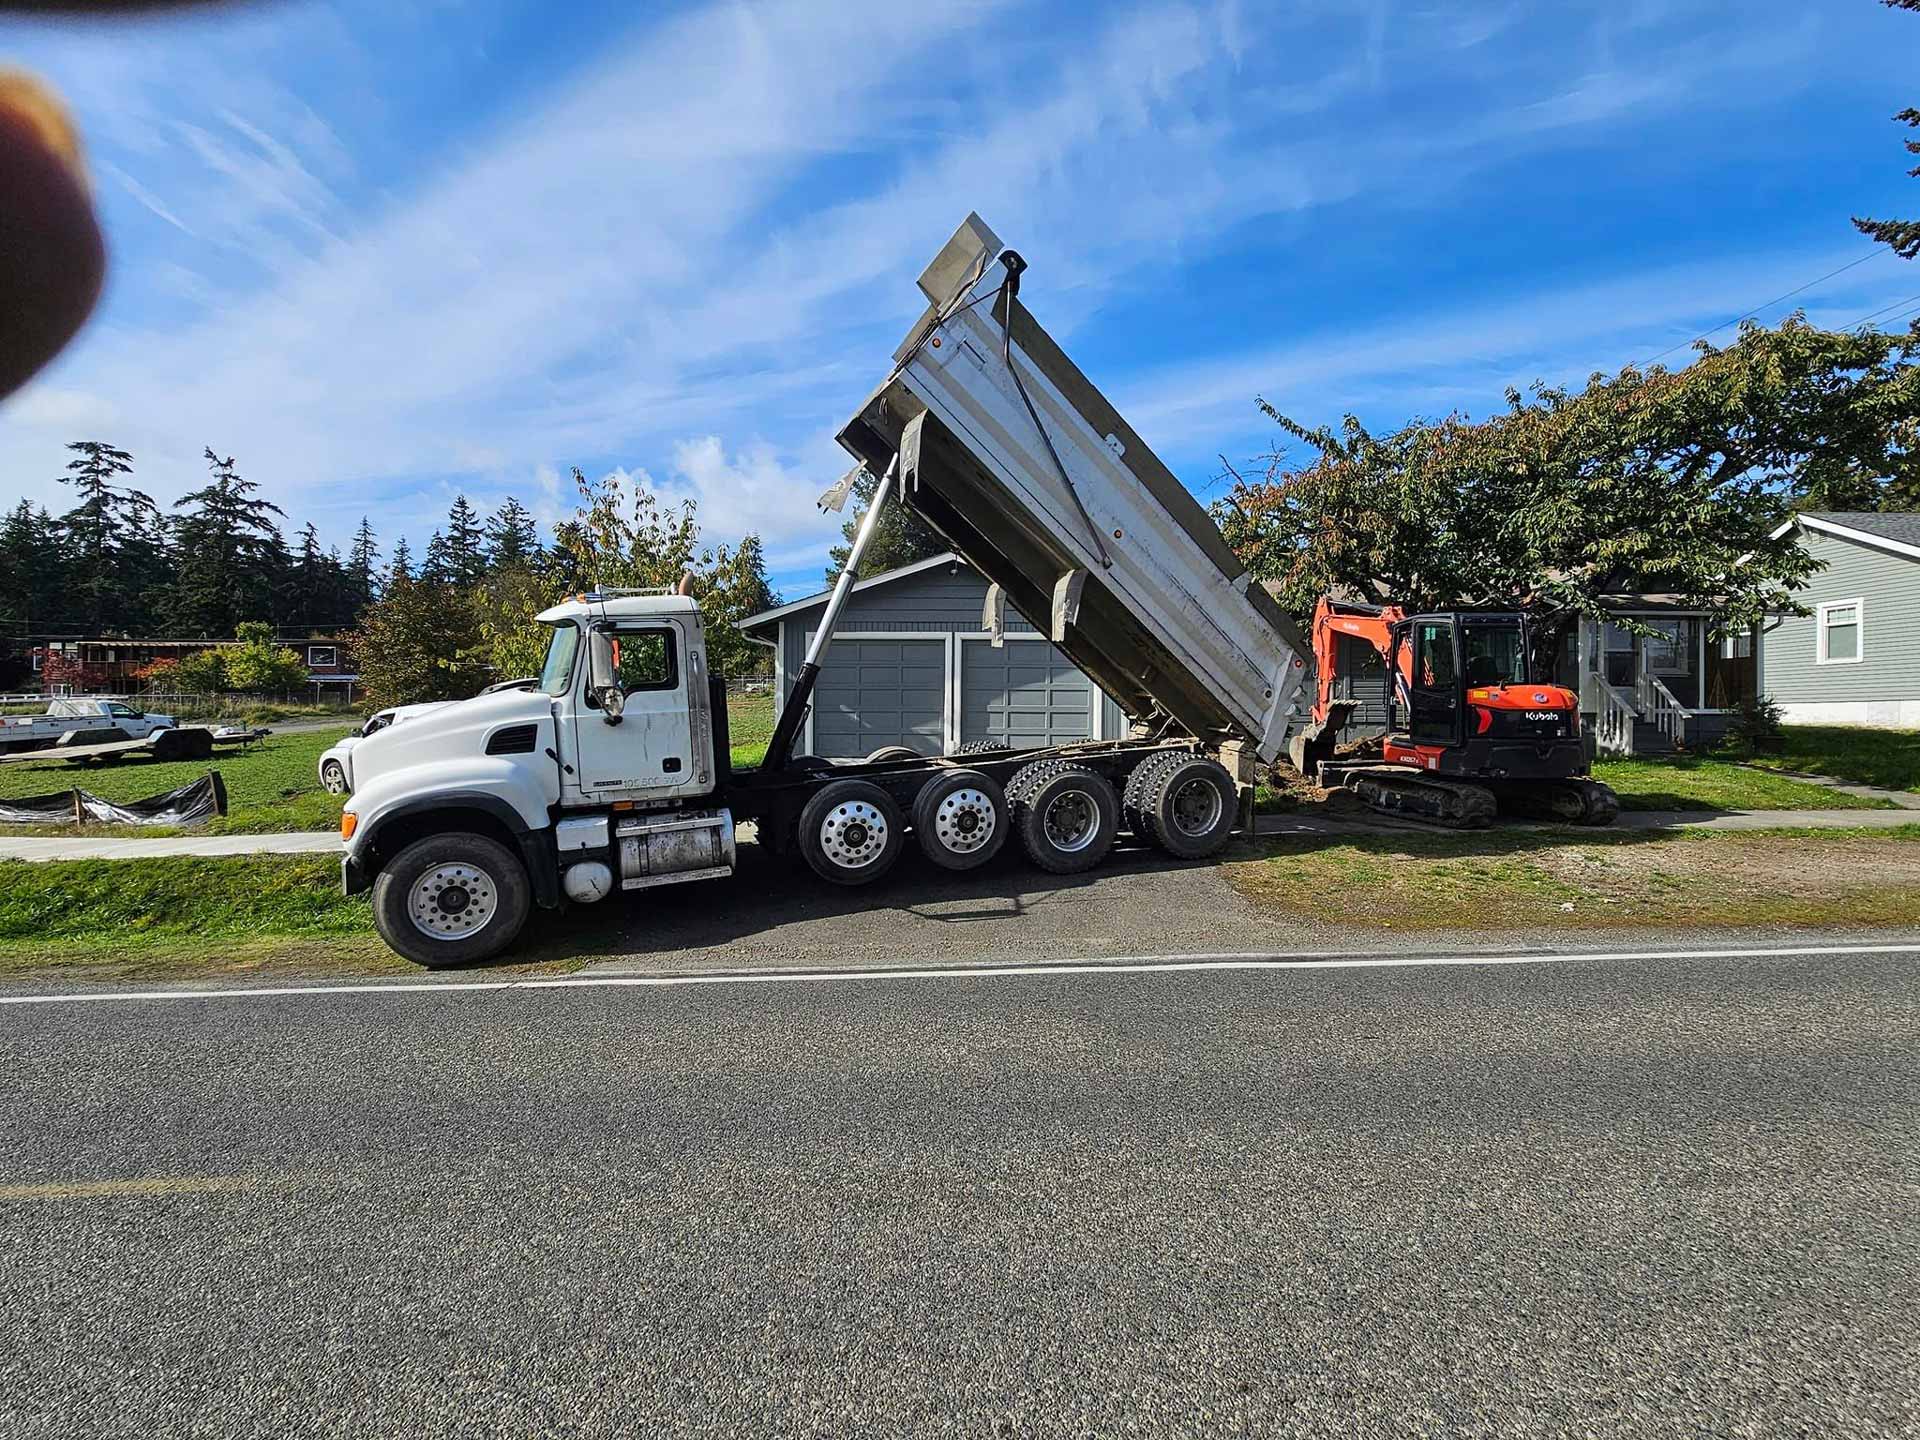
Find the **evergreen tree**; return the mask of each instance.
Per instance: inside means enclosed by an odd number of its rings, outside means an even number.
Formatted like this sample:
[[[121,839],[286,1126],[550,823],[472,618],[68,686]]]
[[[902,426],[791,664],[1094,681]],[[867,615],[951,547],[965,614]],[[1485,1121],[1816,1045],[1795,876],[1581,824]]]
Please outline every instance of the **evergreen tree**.
[[[487,565],[485,542],[486,533],[476,512],[463,494],[459,494],[450,508],[444,540],[445,565],[448,581],[463,588],[476,584],[483,578]]]
[[[52,628],[65,616],[55,614],[68,595],[59,528],[47,511],[22,498],[0,523],[0,633],[22,637]],[[58,628],[74,628],[68,624],[60,624]]]
[[[285,515],[279,507],[258,496],[259,485],[240,476],[231,457],[220,458],[209,448],[204,452],[212,475],[208,484],[178,500],[174,508],[187,510],[175,520],[174,535],[181,562],[167,599],[168,621],[184,635],[228,635],[242,618],[272,613],[276,581],[281,575],[286,546],[272,517]]]
[[[355,534],[345,565],[344,605],[347,620],[356,624],[359,614],[377,597],[378,585],[377,561],[380,553],[374,531],[364,515]]]
[[[417,578],[423,583],[435,585],[446,585],[453,582],[455,569],[447,541],[442,532],[436,529],[430,537]]]
[[[1855,217],[1853,223],[1857,229],[1872,239],[1891,246],[1902,259],[1913,259],[1920,255],[1920,220],[1879,220]],[[1893,118],[1913,128],[1920,128],[1920,108],[1909,107],[1897,113]],[[1884,0],[1888,7],[1920,12],[1920,0]],[[1920,140],[1910,139],[1903,144],[1909,154],[1920,155]],[[1908,171],[1910,177],[1920,177],[1920,166]]]
[[[79,628],[94,634],[126,625],[140,586],[142,565],[128,566],[147,530],[146,517],[155,510],[150,496],[117,481],[133,472],[129,453],[100,441],[83,441],[66,447],[76,455],[59,479],[75,489],[80,502],[59,520],[68,566],[68,614]]]
[[[382,586],[383,590],[398,581],[414,579],[411,549],[407,540],[403,537],[396,542],[392,557]]]
[[[486,526],[486,567],[493,571],[536,563],[542,554],[536,523],[531,513],[515,497],[509,497],[488,520]]]

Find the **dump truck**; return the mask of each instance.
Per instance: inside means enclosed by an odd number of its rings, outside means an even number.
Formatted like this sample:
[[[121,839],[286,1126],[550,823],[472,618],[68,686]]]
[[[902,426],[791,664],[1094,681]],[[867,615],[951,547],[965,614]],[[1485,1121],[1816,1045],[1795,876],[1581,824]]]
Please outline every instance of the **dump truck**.
[[[344,889],[370,895],[378,931],[396,952],[430,968],[474,962],[509,947],[532,912],[670,884],[723,880],[737,869],[737,829],[751,823],[761,846],[798,855],[822,882],[853,887],[880,880],[911,843],[939,872],[968,872],[1013,843],[1037,867],[1064,875],[1096,867],[1125,833],[1184,860],[1214,856],[1250,821],[1255,776],[1282,754],[1309,653],[1298,629],[1239,563],[1204,510],[1035,320],[1020,295],[1026,262],[970,215],[918,280],[927,304],[880,383],[837,434],[856,466],[829,495],[842,502],[863,473],[877,478],[872,498],[760,765],[732,767],[723,677],[712,672],[701,612],[684,582],[676,591],[599,590],[566,598],[537,617],[552,631],[541,675],[366,737],[354,750],[355,790],[342,815]],[[1009,605],[1042,629],[1130,718],[1127,737],[1037,750],[975,748],[939,758],[886,749],[858,762],[837,762],[794,753],[821,666],[883,506],[907,505],[990,581],[982,627],[998,640]]]

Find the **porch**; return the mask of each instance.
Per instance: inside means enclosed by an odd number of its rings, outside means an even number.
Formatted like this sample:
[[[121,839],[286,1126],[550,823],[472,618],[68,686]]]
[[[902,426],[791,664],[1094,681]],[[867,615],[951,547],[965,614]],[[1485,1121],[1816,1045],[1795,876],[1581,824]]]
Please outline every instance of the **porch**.
[[[1709,748],[1721,739],[1735,710],[1759,692],[1761,666],[1758,632],[1714,637],[1715,617],[1711,612],[1665,603],[1655,596],[1622,596],[1607,609],[1622,622],[1633,621],[1652,633],[1635,634],[1623,623],[1583,620],[1564,642],[1555,680],[1580,693],[1583,723],[1594,736],[1600,755],[1646,756]]]

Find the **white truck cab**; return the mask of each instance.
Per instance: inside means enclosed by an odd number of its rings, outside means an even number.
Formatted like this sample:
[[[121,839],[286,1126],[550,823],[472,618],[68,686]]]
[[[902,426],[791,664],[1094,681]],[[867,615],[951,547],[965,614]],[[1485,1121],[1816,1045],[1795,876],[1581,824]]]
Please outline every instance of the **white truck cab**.
[[[368,736],[353,750],[354,792],[343,813],[344,877],[349,894],[372,887],[382,935],[402,954],[431,965],[454,963],[496,951],[520,928],[530,904],[597,900],[616,888],[631,889],[731,873],[734,855],[733,818],[724,808],[692,803],[711,799],[727,752],[718,748],[703,625],[696,601],[684,594],[612,592],[573,596],[536,617],[553,630],[541,675],[517,687],[495,690]]]

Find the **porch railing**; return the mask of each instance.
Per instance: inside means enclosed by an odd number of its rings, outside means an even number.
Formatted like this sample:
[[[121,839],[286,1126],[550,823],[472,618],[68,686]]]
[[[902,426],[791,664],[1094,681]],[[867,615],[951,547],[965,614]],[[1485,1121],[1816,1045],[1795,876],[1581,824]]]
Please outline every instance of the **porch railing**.
[[[1674,748],[1684,748],[1688,712],[1658,676],[1643,669],[1636,679],[1634,690],[1634,705],[1641,715],[1655,725]]]
[[[1596,747],[1600,753],[1623,756],[1631,754],[1635,723],[1638,716],[1631,701],[1601,676],[1594,677],[1599,697],[1595,731]]]

